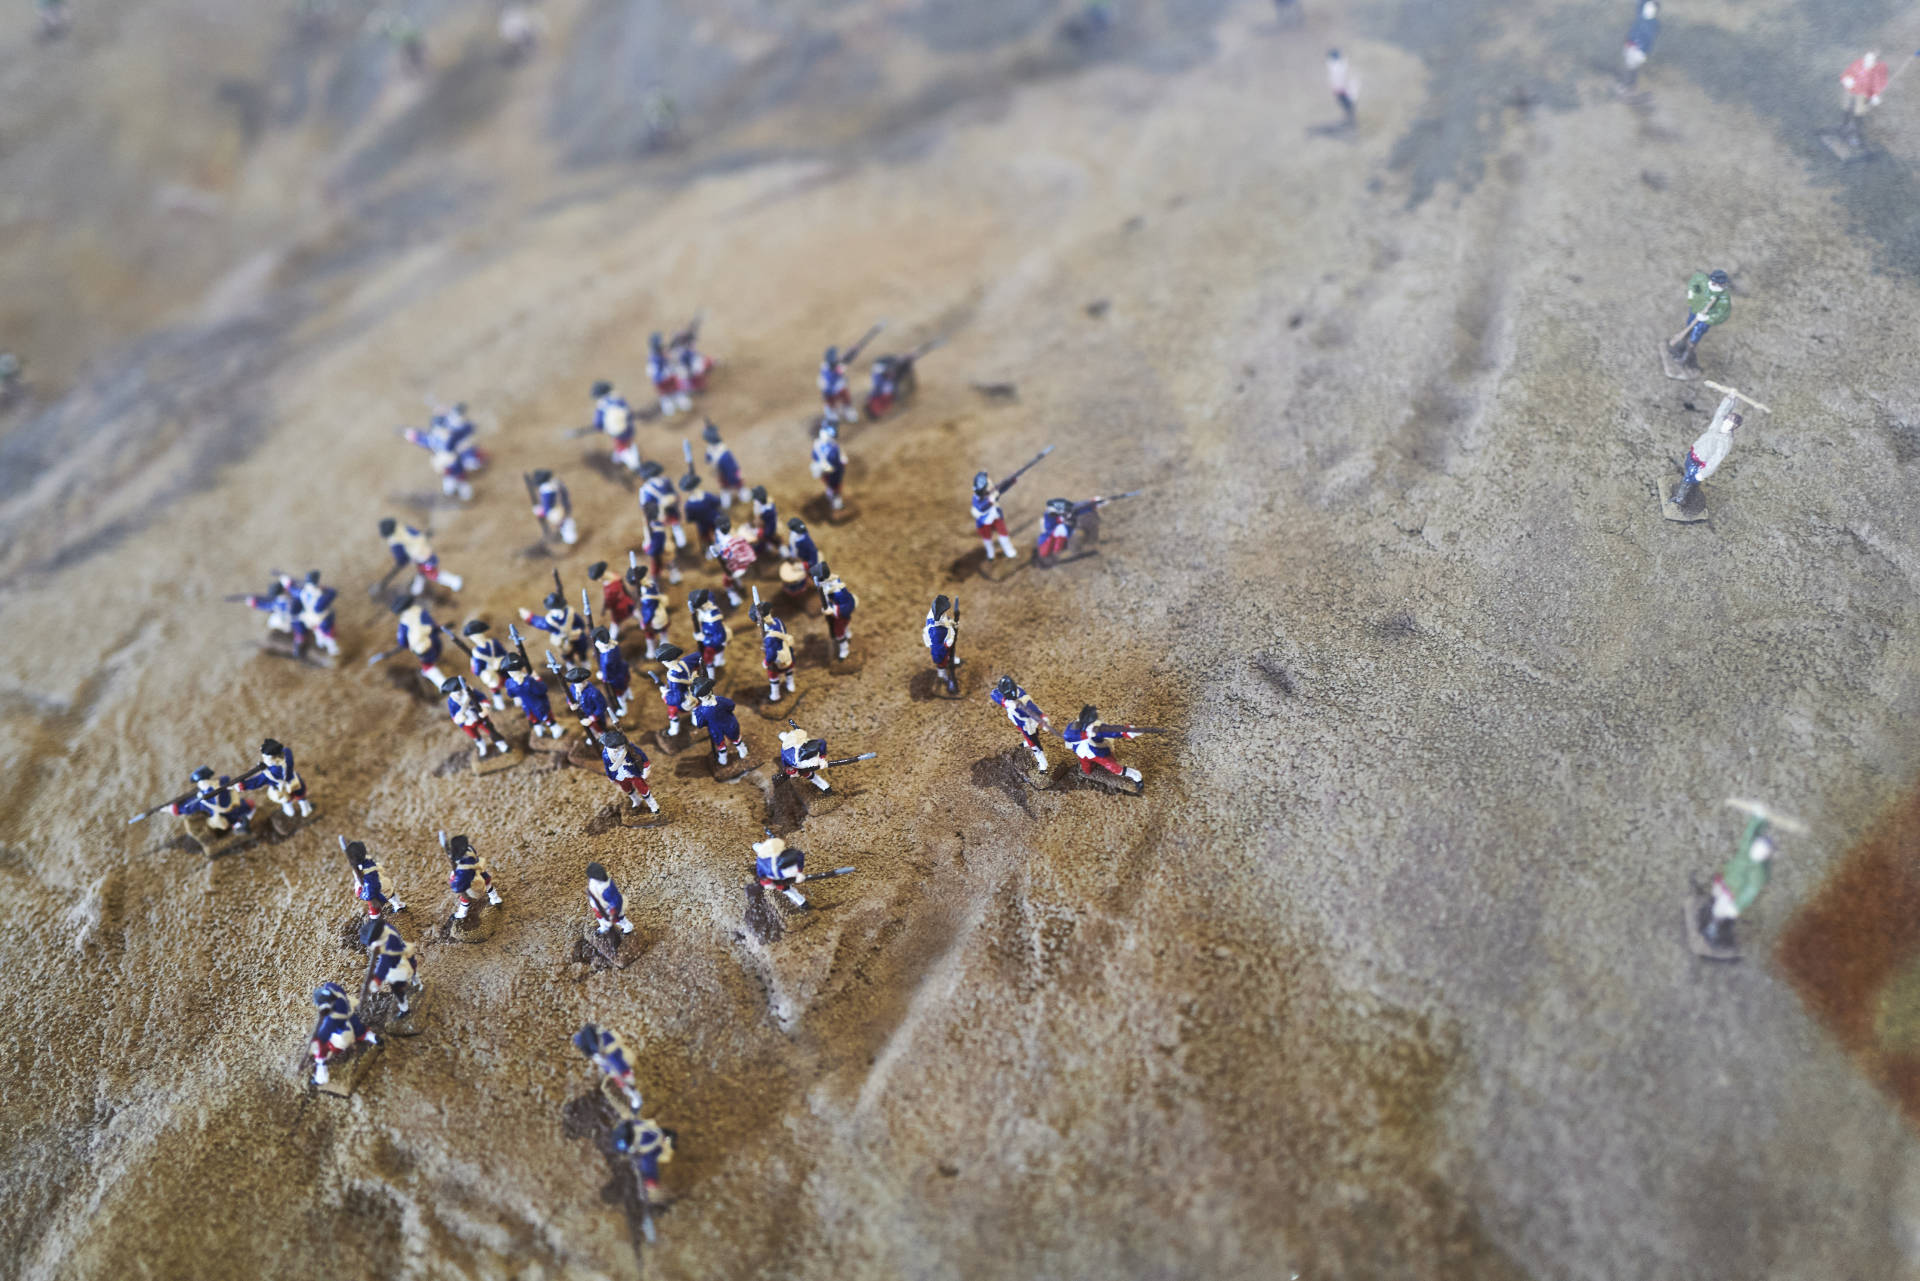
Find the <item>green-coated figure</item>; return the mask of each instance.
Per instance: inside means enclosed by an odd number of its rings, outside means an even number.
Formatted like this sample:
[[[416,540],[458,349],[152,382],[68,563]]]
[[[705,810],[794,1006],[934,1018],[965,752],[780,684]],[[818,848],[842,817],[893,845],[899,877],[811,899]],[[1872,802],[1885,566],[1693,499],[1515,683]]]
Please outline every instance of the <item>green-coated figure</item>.
[[[1730,282],[1726,271],[1716,269],[1710,272],[1695,272],[1688,279],[1688,296],[1689,316],[1686,326],[1667,343],[1667,351],[1677,364],[1689,368],[1697,367],[1694,353],[1698,343],[1712,326],[1722,323],[1730,316],[1731,308]]]
[[[1703,939],[1714,949],[1729,951],[1733,950],[1735,921],[1751,906],[1765,888],[1770,874],[1770,863],[1775,847],[1773,833],[1775,827],[1788,831],[1805,831],[1800,824],[1753,801],[1731,800],[1727,803],[1750,816],[1737,850],[1711,882],[1707,899],[1700,903],[1695,924]]]

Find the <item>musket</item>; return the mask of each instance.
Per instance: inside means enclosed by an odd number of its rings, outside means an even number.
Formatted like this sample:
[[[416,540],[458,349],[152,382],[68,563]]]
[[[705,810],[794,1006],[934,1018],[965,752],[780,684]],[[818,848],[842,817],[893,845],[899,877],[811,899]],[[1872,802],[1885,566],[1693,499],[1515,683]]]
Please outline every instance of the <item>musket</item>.
[[[821,768],[830,768],[864,761],[877,758],[878,752],[871,751],[851,757],[826,761]]]
[[[385,574],[372,586],[368,589],[369,597],[377,600],[384,593],[395,574],[405,567],[405,562],[392,565]]]
[[[448,625],[444,623],[439,623],[440,630],[471,658],[473,657],[473,649],[467,645],[463,638]]]
[[[555,587],[556,594],[560,596],[564,603],[565,592],[557,567],[552,569],[552,575]]]
[[[587,588],[583,585],[581,589],[582,614],[588,634],[590,637],[594,629],[593,615]]]
[[[534,513],[536,520],[540,527],[542,542],[548,541],[551,536],[546,520],[539,513],[540,500],[537,486],[534,482],[531,473],[523,473],[523,482],[527,490],[529,498],[535,509]]]
[[[578,711],[579,705],[552,650],[548,649],[544,655],[548,670],[558,678],[562,694],[570,711]]]
[[[182,795],[161,803],[146,810],[138,813],[128,819],[128,825],[136,824],[155,814],[192,799],[198,794],[198,787]]]
[[[761,613],[762,605],[759,595],[757,585],[750,586],[752,601],[748,616],[750,621],[761,627],[763,635],[765,631]]]
[[[250,602],[259,597],[260,593],[246,593],[244,594],[227,595],[222,598],[225,603]],[[268,599],[273,598],[269,594]]]
[[[668,349],[691,345],[697,341],[698,333],[704,314],[700,313],[682,330],[674,334],[668,341],[666,345]]]
[[[693,472],[694,468],[693,450],[689,438],[683,438],[683,454],[689,473]]]
[[[536,674],[525,649],[523,640],[517,631],[517,624],[509,623],[509,636],[522,662],[526,667],[529,678],[533,678]]]
[[[881,332],[884,327],[883,323],[876,323],[855,343],[842,352],[840,361],[843,365],[852,366],[861,352],[870,341]]]
[[[395,647],[371,655],[367,660],[367,666],[373,666],[392,656],[406,651],[400,647]]]
[[[855,866],[845,866],[821,873],[809,874],[806,878],[808,882],[832,878],[851,873],[857,870]]]
[[[1165,728],[1129,725],[1115,726],[1127,734],[1140,735],[1160,735],[1174,732]]]
[[[909,368],[918,359],[943,345],[945,338],[934,338],[912,349],[903,355],[896,357],[899,368]]]
[[[1095,508],[1106,505],[1108,503],[1136,496],[1144,492],[1142,488],[1110,496],[1098,497],[1091,501],[1091,507]]]
[[[1731,387],[1725,386],[1711,380],[1701,379],[1703,385],[1723,394],[1732,396],[1765,413],[1772,413],[1769,407],[1743,394]]]
[[[574,427],[563,431],[563,439],[572,440],[586,438],[600,433],[600,429],[595,423],[590,425]]]
[[[961,662],[958,657],[958,642],[961,613],[960,601],[957,592],[952,601],[953,629],[953,639],[949,648],[951,661],[949,667],[948,688],[950,693],[958,694],[957,669]]]
[[[1016,470],[1000,483],[998,488],[1004,490],[1010,487],[1022,476],[1052,453],[1056,447],[1050,444],[1030,461]]]
[[[633,549],[629,549],[629,572],[637,573],[639,568],[638,564],[637,551]]]

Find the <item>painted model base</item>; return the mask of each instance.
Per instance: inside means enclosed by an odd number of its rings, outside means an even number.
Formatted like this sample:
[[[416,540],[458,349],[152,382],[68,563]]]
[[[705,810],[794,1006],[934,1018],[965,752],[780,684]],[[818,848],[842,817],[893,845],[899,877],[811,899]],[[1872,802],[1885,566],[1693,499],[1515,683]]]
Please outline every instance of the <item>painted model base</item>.
[[[956,673],[955,686],[950,689],[945,680],[938,672],[930,669],[923,669],[910,678],[908,690],[910,699],[917,702],[930,700],[959,701],[966,697],[971,686],[965,660],[963,658]]]
[[[1702,958],[1724,961],[1738,961],[1741,957],[1737,946],[1718,946],[1707,939],[1701,932],[1698,925],[1700,914],[1710,900],[1710,895],[1694,892],[1684,897],[1684,926],[1689,947],[1693,954]]]
[[[385,1045],[361,1043],[343,1055],[337,1055],[328,1063],[329,1077],[328,1083],[312,1086],[319,1094],[342,1098],[351,1097],[357,1087],[365,1078]],[[308,1083],[312,1083],[312,1063],[310,1058],[302,1058],[302,1079]]]
[[[491,938],[498,924],[503,908],[479,901],[470,906],[466,918],[456,918],[450,913],[443,926],[442,936],[450,941],[471,944],[483,943]]]
[[[243,833],[230,828],[224,831],[212,829],[200,815],[186,815],[183,821],[187,831],[209,859],[216,858],[244,849],[260,839],[262,829],[270,826],[270,818],[256,810],[249,831]]]
[[[736,781],[755,768],[758,763],[757,759],[743,759],[736,754],[730,752],[728,761],[724,766],[715,761],[710,762],[712,776],[716,781],[725,782]]]
[[[1078,786],[1092,787],[1100,790],[1138,796],[1144,791],[1144,782],[1136,782],[1098,768],[1083,772],[1075,761],[1068,761],[1066,771],[1066,778]]]
[[[864,669],[865,661],[865,652],[859,644],[849,645],[849,656],[844,659],[834,657],[829,660],[828,669],[831,674],[837,677],[855,675]],[[837,654],[837,644],[832,651]]]
[[[1675,357],[1664,340],[1657,345],[1664,375],[1670,379],[1685,381],[1697,381],[1704,376],[1695,358],[1691,356],[1684,360]]]
[[[663,730],[651,731],[645,736],[650,755],[673,757],[685,751],[695,743],[695,736],[684,718],[680,734],[669,735]],[[703,730],[699,735],[700,744],[705,747],[709,742]]]
[[[555,739],[545,734],[534,736],[530,730],[519,738],[519,749],[529,755],[539,755],[551,758],[565,756],[569,754],[574,743],[578,741],[577,735],[571,734],[564,738]]]
[[[390,994],[384,994],[385,1008],[389,1016],[384,1026],[378,1029],[382,1035],[409,1038],[420,1035],[427,1030],[435,1002],[435,989],[431,986],[421,986],[410,992],[408,1013],[404,1016],[397,1014],[397,1004]]]
[[[600,1082],[600,1092],[602,1096],[612,1108],[618,1118],[637,1118],[639,1114],[635,1112],[625,1092],[609,1077],[602,1075]]]
[[[1026,767],[1021,772],[1028,785],[1035,790],[1048,790],[1055,786],[1060,776],[1060,767],[1056,765],[1045,771],[1032,767],[1032,757],[1023,752],[1018,754]],[[1068,766],[1072,770],[1078,767]]]
[[[489,751],[482,755],[477,746],[470,760],[471,771],[477,775],[490,775],[503,772],[521,763],[525,758],[525,754],[517,749],[503,753]]]
[[[616,928],[602,935],[590,924],[584,936],[587,951],[593,956],[595,968],[624,969],[638,957],[640,949],[631,937],[624,935]]]
[[[330,670],[338,666],[338,660],[331,654],[310,645],[302,652],[296,653],[290,642],[282,638],[270,637],[260,642],[260,650],[265,655],[299,661],[318,668]]]
[[[1685,505],[1676,505],[1671,498],[1672,488],[1665,490],[1660,499],[1662,515],[1668,520],[1680,523],[1699,523],[1709,520],[1709,514],[1704,500],[1703,489],[1696,485],[1688,496]]]
[[[665,811],[655,812],[643,808],[636,808],[623,798],[611,803],[615,825],[622,828],[637,829],[657,828],[665,825],[670,821]]]
[[[1841,161],[1863,160],[1872,154],[1872,150],[1861,134],[1843,129],[1820,130],[1817,135],[1820,141]]]

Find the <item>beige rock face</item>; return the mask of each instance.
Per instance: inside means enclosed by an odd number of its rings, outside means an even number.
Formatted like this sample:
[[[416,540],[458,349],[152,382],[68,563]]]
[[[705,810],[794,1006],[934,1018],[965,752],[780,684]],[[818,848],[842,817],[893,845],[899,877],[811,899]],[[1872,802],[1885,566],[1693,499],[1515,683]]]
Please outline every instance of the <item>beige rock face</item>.
[[[1906,98],[1872,119],[1884,162],[1840,173],[1811,136],[1843,63],[1879,37],[1775,3],[1720,8],[1669,27],[1630,104],[1605,79],[1620,36],[1581,5],[1383,6],[1279,29],[1267,5],[1141,0],[1079,46],[1047,4],[549,3],[546,41],[518,66],[500,61],[489,5],[422,6],[428,70],[409,79],[348,6],[311,5],[308,26],[250,3],[77,3],[64,42],[5,37],[0,342],[27,359],[32,393],[0,420],[0,961],[0,1273],[75,1276],[1771,1277],[1916,1275],[1916,1145],[1904,1122],[1781,982],[1770,950],[1788,918],[1917,773],[1914,284],[1900,183],[1917,146]],[[855,674],[831,675],[819,618],[788,614],[803,654],[796,719],[842,755],[876,750],[790,838],[817,868],[857,865],[768,943],[743,922],[779,723],[743,713],[759,691],[747,623],[728,669],[756,771],[716,783],[701,753],[655,758],[664,827],[619,827],[605,779],[547,756],[476,777],[443,713],[365,657],[391,643],[377,518],[425,519],[465,589],[435,615],[506,622],[549,590],[518,473],[553,466],[573,490],[583,541],[557,562],[570,592],[637,538],[635,502],[567,439],[600,376],[646,404],[645,339],[698,313],[718,370],[701,406],[788,516],[812,499],[805,430],[819,350],[885,318],[884,348],[944,335],[903,413],[847,431],[855,521],[812,528],[858,597]],[[434,1000],[426,1033],[390,1043],[348,1100],[304,1097],[299,1074],[314,985],[360,978],[337,832],[369,841],[393,879]],[[163,819],[124,825],[203,763],[237,772],[266,734],[295,746],[319,813],[298,833],[210,863]],[[1680,323],[1688,271],[1733,269],[1735,314],[1701,346],[1706,373],[1766,400],[1707,489],[1710,523],[1663,522],[1657,499],[1713,402],[1661,377],[1653,345]],[[1738,835],[1726,795],[1760,795],[1808,820],[1743,929],[1747,961],[1714,969],[1688,955],[1672,904]],[[1122,747],[1146,794],[1026,788],[1020,741],[982,692],[1010,670],[1063,726],[1082,705],[1175,732]],[[1059,450],[1006,497],[1023,546],[1045,498],[1147,489],[1104,512],[1094,556],[985,581],[964,505],[975,470],[1007,471],[1051,441]],[[680,1135],[651,1246],[601,1136],[609,1107],[568,1036],[590,1018],[637,1046],[648,1112]],[[337,587],[346,661],[332,673],[256,653],[258,617],[219,598],[318,566]],[[393,429],[456,397],[469,402],[494,461],[468,508],[435,505],[430,467]],[[507,901],[484,945],[446,941],[442,828],[475,836]],[[917,699],[918,622],[936,591],[960,595],[969,700]],[[580,952],[586,862],[599,859],[628,892],[638,960],[601,969]],[[1336,116],[1319,64],[1336,42],[1365,80],[1357,136],[1311,133]],[[677,472],[684,418],[640,427],[641,451]],[[1720,79],[1716,39],[1779,95]],[[664,722],[644,684],[633,729]]]

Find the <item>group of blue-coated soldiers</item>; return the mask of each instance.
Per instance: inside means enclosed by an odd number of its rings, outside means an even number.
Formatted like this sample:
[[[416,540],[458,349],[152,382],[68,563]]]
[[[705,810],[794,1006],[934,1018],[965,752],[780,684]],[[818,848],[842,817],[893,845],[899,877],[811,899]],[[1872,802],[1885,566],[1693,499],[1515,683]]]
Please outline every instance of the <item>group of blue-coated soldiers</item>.
[[[746,766],[751,751],[734,700],[720,691],[736,629],[727,620],[741,606],[758,640],[765,709],[795,697],[800,644],[787,621],[818,600],[830,670],[849,672],[858,596],[829,564],[804,520],[783,518],[765,486],[749,485],[738,460],[710,419],[700,432],[712,485],[696,466],[692,441],[683,441],[684,472],[677,482],[640,453],[637,423],[688,411],[714,365],[696,349],[697,323],[671,337],[652,336],[648,368],[659,405],[636,413],[607,381],[593,385],[593,425],[568,434],[609,436],[616,473],[634,476],[641,525],[623,571],[592,562],[575,598],[555,569],[552,591],[499,634],[481,617],[454,626],[433,616],[432,588],[457,594],[465,581],[441,564],[430,525],[378,520],[388,571],[369,591],[377,600],[407,576],[390,602],[394,642],[367,663],[404,655],[473,746],[475,767],[551,741],[557,751],[575,723],[631,811],[662,811],[649,779],[653,764],[633,728],[635,667],[657,688],[666,718],[650,735],[656,750],[674,751],[704,732],[717,769]],[[338,1063],[418,1015],[422,957],[395,922],[408,905],[365,843],[339,838],[366,914],[357,934],[367,967],[357,995],[340,982],[325,982],[312,993],[317,1017],[308,1048],[313,1082],[325,1087]],[[915,389],[915,363],[934,343],[874,360],[872,388],[856,412],[847,371],[878,327],[844,351],[829,347],[818,374],[821,408],[807,456],[831,523],[848,521],[842,427],[887,415]],[[192,792],[160,806],[220,831],[247,833],[259,789],[293,820],[313,814],[290,749],[269,739],[259,765],[236,779],[198,768]],[[630,1156],[649,1204],[657,1193],[660,1164],[672,1157],[672,1132],[643,1117],[634,1055],[616,1031],[589,1023],[572,1040],[604,1074],[619,1119],[615,1146]],[[277,573],[268,592],[239,598],[269,615],[269,633],[303,657],[310,647],[336,658],[334,593],[314,571],[301,580]],[[488,459],[464,404],[401,434],[430,453],[446,497],[467,502]],[[453,906],[445,927],[450,937],[504,904],[493,874],[470,836],[441,834]],[[1140,771],[1115,759],[1114,744],[1156,730],[1103,722],[1091,706],[1059,733],[1087,777],[1141,785]],[[788,719],[769,769],[797,788],[830,793],[830,770],[876,757],[874,751],[831,759],[826,742]],[[581,538],[570,491],[550,469],[522,476],[543,549],[562,555]],[[754,889],[805,911],[806,854],[770,831],[751,846]],[[974,480],[971,513],[987,559],[1015,556],[1002,497],[1052,446],[996,484],[984,470]],[[937,679],[950,697],[960,696],[960,599],[941,594],[930,605],[921,634]],[[634,931],[625,896],[603,863],[587,866],[588,943],[609,950]],[[1049,772],[1043,740],[1053,727],[1033,698],[1007,675],[988,694],[1020,732],[1039,776]],[[1045,504],[1033,560],[1046,568],[1067,555],[1078,523],[1117,496]],[[682,582],[681,552],[698,552],[717,574],[713,583],[686,591],[681,625],[669,590]],[[527,724],[523,749],[495,721],[512,707]],[[392,996],[391,1023],[368,1017],[367,1000]],[[538,662],[527,649],[534,632],[544,646]],[[755,569],[773,579],[764,600]],[[844,867],[814,874],[814,880],[851,873]]]

